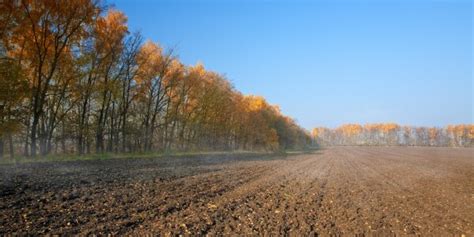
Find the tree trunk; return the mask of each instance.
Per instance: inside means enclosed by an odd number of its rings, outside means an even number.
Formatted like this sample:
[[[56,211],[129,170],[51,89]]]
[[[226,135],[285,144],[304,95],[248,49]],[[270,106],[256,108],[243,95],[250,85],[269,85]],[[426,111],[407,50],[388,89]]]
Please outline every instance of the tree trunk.
[[[66,154],[66,135],[65,126],[65,122],[63,121],[62,127],[62,131],[61,142],[62,150],[63,154]]]
[[[13,159],[14,157],[14,150],[13,137],[11,133],[9,133],[9,147],[10,159]]]
[[[122,145],[121,152],[126,152],[127,140],[127,132],[126,128],[127,124],[126,125],[127,112],[125,111],[122,116]]]
[[[4,136],[0,137],[0,158],[1,160],[4,156],[4,141],[3,137]]]
[[[36,155],[36,143],[37,129],[39,120],[40,119],[36,116],[33,117],[33,122],[32,122],[30,138],[31,142],[30,147],[30,155],[33,157],[37,156]]]

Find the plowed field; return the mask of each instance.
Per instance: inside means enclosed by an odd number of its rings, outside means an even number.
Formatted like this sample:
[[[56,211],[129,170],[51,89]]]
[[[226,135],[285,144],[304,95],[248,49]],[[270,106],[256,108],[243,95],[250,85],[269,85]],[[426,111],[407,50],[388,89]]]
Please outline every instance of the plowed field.
[[[0,236],[7,233],[32,234],[119,234],[202,235],[206,234],[267,235],[351,235],[355,234],[398,235],[427,235],[446,236],[450,234],[474,236],[474,149],[394,147],[336,147],[325,149],[309,154],[281,157],[270,157],[249,155],[241,156],[235,155],[204,157],[142,159],[115,159],[99,161],[83,161],[13,165],[0,165]]]

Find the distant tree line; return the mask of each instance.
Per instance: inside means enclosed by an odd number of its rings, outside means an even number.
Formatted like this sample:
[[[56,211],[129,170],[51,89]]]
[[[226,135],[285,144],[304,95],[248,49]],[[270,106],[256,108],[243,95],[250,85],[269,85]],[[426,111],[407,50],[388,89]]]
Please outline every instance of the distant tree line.
[[[438,146],[465,147],[474,146],[474,125],[450,125],[444,128],[432,127],[423,127],[403,126],[393,123],[381,123],[379,124],[368,124],[364,125],[354,124],[346,124],[334,129],[325,128],[325,127],[314,128],[312,132],[313,144],[321,146],[346,145],[382,145],[405,146]]]
[[[191,66],[183,65],[171,50],[165,51],[155,42],[145,41],[139,33],[130,33],[127,26],[127,18],[122,12],[106,7],[104,2],[93,0],[5,0],[0,5],[0,154],[33,156],[38,155],[73,153],[80,154],[110,152],[143,152],[169,150],[207,149],[212,150],[270,150],[300,148],[310,143],[310,136],[291,119],[281,114],[278,107],[270,105],[262,97],[241,95],[223,75],[206,70],[202,64]]]

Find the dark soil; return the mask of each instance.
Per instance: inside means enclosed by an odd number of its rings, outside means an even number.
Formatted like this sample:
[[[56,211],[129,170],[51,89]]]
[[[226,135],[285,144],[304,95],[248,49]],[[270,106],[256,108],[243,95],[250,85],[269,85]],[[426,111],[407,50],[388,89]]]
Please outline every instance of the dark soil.
[[[339,147],[327,149],[311,154],[284,157],[244,155],[143,159],[120,159],[47,163],[36,163],[0,166],[0,235],[11,234],[113,234],[210,235],[234,234],[239,235],[345,235],[349,234],[410,235],[474,235],[474,149],[379,147]]]

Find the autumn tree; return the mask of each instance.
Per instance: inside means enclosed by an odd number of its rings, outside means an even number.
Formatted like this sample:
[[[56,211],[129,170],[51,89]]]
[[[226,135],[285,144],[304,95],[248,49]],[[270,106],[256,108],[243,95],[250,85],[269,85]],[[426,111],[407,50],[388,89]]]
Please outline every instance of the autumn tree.
[[[51,86],[56,84],[57,73],[62,64],[71,52],[71,45],[81,39],[85,27],[93,22],[99,11],[98,3],[87,0],[74,0],[70,1],[19,1],[13,4],[12,14],[15,21],[7,34],[6,45],[8,45],[9,50],[8,54],[18,59],[29,82],[31,91],[31,97],[29,106],[31,115],[30,138],[31,141],[30,150],[32,156],[36,156],[38,135],[44,145],[46,136],[42,133],[38,134],[40,125],[45,117],[45,107],[48,102],[48,96],[51,90]]]
[[[402,145],[414,145],[413,136],[413,131],[412,127],[408,126],[403,126],[402,129],[402,142],[399,143]]]
[[[0,39],[2,98],[0,102],[0,149],[6,136],[10,142],[10,153],[15,150],[13,137],[23,142],[24,154],[34,156],[38,154],[45,155],[52,153],[76,153],[81,155],[87,153],[204,149],[217,150],[247,149],[269,150],[303,148],[310,142],[308,133],[299,127],[294,120],[283,115],[277,106],[271,105],[260,96],[245,96],[236,90],[226,77],[219,73],[207,70],[202,63],[187,67],[169,50],[163,49],[158,43],[150,41],[143,43],[142,36],[137,33],[131,34],[128,29],[126,15],[95,0],[24,1],[4,0],[0,6]]]
[[[367,145],[383,145],[430,146],[472,146],[474,134],[474,125],[450,125],[444,128],[430,127],[423,127],[401,126],[394,123],[378,123],[374,124],[367,124],[362,127],[356,124],[345,124],[335,129],[321,128],[322,127],[313,129],[312,136],[314,143],[321,145],[358,145],[362,144]]]
[[[337,128],[336,130],[339,134],[340,143],[343,144],[357,144],[358,142],[358,137],[362,131],[363,127],[361,125],[357,124],[346,124]]]
[[[448,125],[446,129],[448,135],[450,139],[450,142],[449,142],[451,146],[469,146],[473,144],[474,125],[460,124],[458,125]]]
[[[155,132],[159,125],[159,123],[164,115],[164,110],[168,100],[166,91],[167,92],[172,85],[172,81],[165,78],[167,76],[173,76],[168,73],[173,59],[172,55],[164,53],[161,47],[152,42],[148,41],[141,48],[137,56],[138,71],[137,74],[137,83],[139,98],[143,107],[143,131],[144,151],[150,151],[155,137]]]

